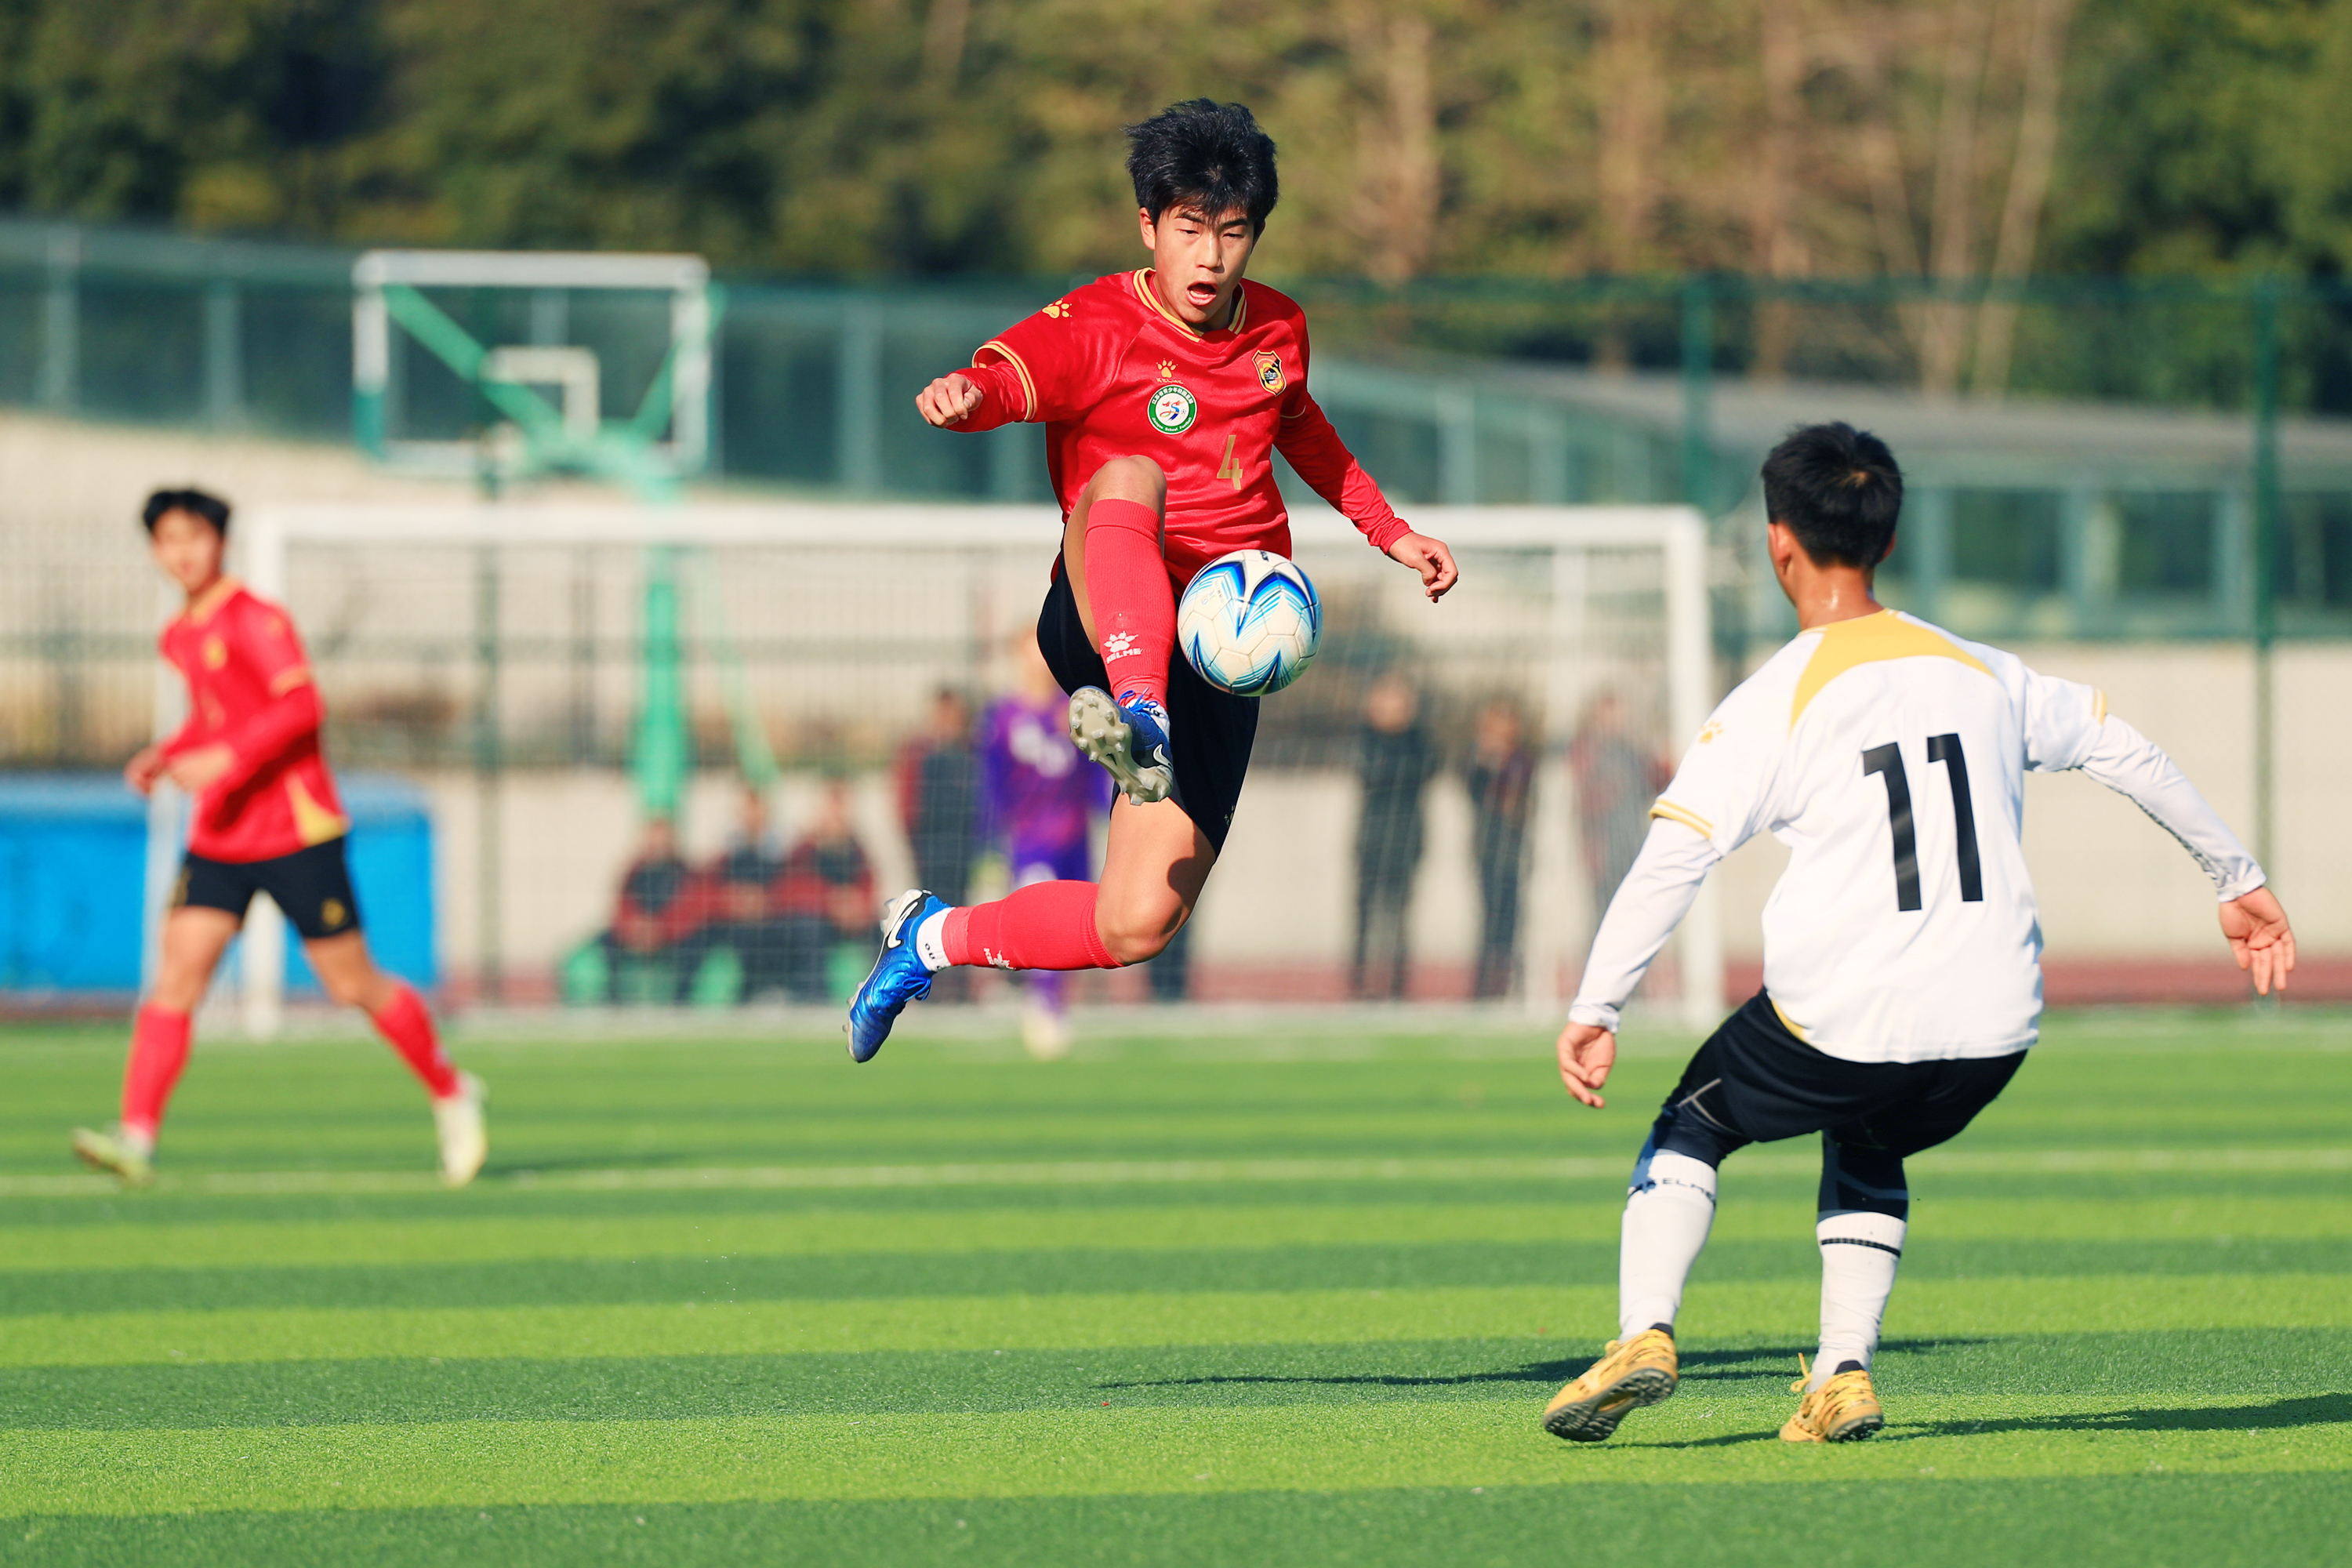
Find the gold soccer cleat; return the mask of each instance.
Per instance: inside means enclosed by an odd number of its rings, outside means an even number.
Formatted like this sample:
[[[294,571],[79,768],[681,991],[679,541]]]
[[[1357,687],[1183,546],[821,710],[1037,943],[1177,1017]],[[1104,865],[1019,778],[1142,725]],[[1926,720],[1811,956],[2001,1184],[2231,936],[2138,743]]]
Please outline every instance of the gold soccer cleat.
[[[1635,1409],[1660,1403],[1672,1394],[1677,1383],[1677,1359],[1672,1337],[1663,1330],[1651,1328],[1624,1342],[1609,1342],[1603,1358],[1557,1394],[1546,1408],[1542,1425],[1553,1435],[1574,1442],[1601,1442],[1611,1436],[1625,1415]]]
[[[71,1142],[73,1152],[90,1167],[115,1174],[125,1187],[145,1187],[154,1179],[151,1151],[120,1131],[103,1131],[79,1127],[73,1131]]]
[[[1845,1442],[1865,1439],[1885,1424],[1867,1370],[1836,1373],[1816,1389],[1807,1390],[1809,1373],[1791,1384],[1790,1392],[1804,1394],[1799,1409],[1780,1430],[1780,1440],[1805,1443]],[[1801,1354],[1801,1373],[1806,1370]]]

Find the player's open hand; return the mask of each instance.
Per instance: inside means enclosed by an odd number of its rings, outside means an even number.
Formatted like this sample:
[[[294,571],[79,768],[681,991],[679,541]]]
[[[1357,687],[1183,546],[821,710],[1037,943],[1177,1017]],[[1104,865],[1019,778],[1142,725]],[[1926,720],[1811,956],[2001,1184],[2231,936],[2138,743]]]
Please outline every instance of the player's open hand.
[[[122,775],[129,787],[142,796],[150,795],[165,770],[165,759],[163,746],[158,742],[144,747],[135,753],[125,765]]]
[[[1591,1025],[1570,1023],[1562,1030],[1558,1042],[1558,1059],[1562,1080],[1570,1093],[1588,1107],[1603,1108],[1606,1102],[1598,1091],[1603,1087],[1614,1062],[1616,1047],[1613,1032]]]
[[[164,771],[175,784],[193,795],[201,793],[227,773],[235,762],[235,755],[226,745],[215,743],[193,749],[172,759]]]
[[[2268,995],[2274,987],[2282,992],[2295,963],[2294,940],[2287,917],[2274,895],[2265,887],[2220,905],[2220,923],[2240,969],[2251,973],[2259,994]]]
[[[1428,597],[1433,603],[1442,598],[1458,581],[1459,571],[1448,547],[1438,540],[1410,531],[1393,542],[1386,552],[1393,559],[1420,574]]]
[[[928,423],[936,427],[946,427],[961,422],[979,408],[983,397],[981,388],[969,378],[960,374],[950,374],[932,381],[916,398],[918,408]]]

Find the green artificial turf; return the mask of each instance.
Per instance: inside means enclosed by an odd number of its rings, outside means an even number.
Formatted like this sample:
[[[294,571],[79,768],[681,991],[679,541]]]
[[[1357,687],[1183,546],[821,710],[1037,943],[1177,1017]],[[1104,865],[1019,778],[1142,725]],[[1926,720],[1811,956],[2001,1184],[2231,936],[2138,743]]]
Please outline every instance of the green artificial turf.
[[[1622,1174],[1691,1042],[1635,1030],[1604,1113],[1566,1100],[1541,1031],[1370,1032],[1344,1019],[1176,1036],[1153,1014],[1047,1068],[999,1041],[907,1038],[855,1069],[833,1039],[475,1042],[460,1054],[492,1084],[492,1165],[469,1191],[437,1190],[423,1104],[387,1052],[351,1036],[273,1047],[204,1042],[173,1110],[159,1186],[120,1194],[64,1161],[64,1130],[104,1116],[120,1063],[116,1030],[0,1033],[14,1090],[0,1105],[0,1562],[100,1563],[1849,1563],[2336,1562],[2352,1511],[2352,1017],[2252,1011],[2060,1016],[2011,1090],[1963,1139],[1913,1163],[1914,1226],[1876,1373],[1891,1423],[1873,1442],[1822,1450],[1774,1440],[1815,1321],[1814,1152],[1801,1141],[1735,1155],[1681,1326],[1682,1389],[1598,1449],[1560,1445],[1536,1425],[1542,1403],[1610,1334]]]

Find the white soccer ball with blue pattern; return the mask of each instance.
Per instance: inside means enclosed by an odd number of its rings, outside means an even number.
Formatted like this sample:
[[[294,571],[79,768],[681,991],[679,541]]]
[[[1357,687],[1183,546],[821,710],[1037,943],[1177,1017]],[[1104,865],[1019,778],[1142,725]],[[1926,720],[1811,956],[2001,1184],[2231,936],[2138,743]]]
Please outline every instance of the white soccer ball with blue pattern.
[[[1318,649],[1321,627],[1320,604],[1311,582],[1294,562],[1271,552],[1253,549],[1234,552],[1202,568],[1187,587],[1177,607],[1178,643],[1189,663],[1210,684],[1234,694],[1255,697],[1282,689],[1299,678]]]

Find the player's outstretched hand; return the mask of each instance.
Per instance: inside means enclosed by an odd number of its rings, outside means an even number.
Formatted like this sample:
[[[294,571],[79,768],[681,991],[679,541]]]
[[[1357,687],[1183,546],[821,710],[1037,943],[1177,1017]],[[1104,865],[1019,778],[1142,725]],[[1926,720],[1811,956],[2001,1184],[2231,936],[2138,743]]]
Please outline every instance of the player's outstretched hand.
[[[961,422],[978,408],[983,397],[981,388],[970,379],[959,374],[950,374],[932,381],[916,398],[918,408],[928,423],[936,427],[945,427]]]
[[[125,765],[122,775],[129,787],[142,796],[150,795],[158,780],[164,774],[166,759],[161,743],[151,743],[135,753]]]
[[[235,755],[227,745],[214,743],[183,752],[172,760],[164,770],[175,784],[192,795],[199,794],[227,773],[235,762]]]
[[[1606,1105],[1599,1091],[1603,1087],[1614,1062],[1616,1045],[1613,1033],[1591,1025],[1570,1023],[1562,1030],[1558,1042],[1558,1060],[1563,1082],[1571,1094],[1587,1106],[1598,1109]]]
[[[2220,923],[2240,969],[2252,973],[2258,993],[2266,996],[2274,987],[2283,992],[2295,963],[2294,939],[2287,917],[2274,895],[2265,887],[2220,905]]]
[[[1393,542],[1386,552],[1393,559],[1420,574],[1428,598],[1435,603],[1457,583],[1459,571],[1448,547],[1438,540],[1410,531]]]

